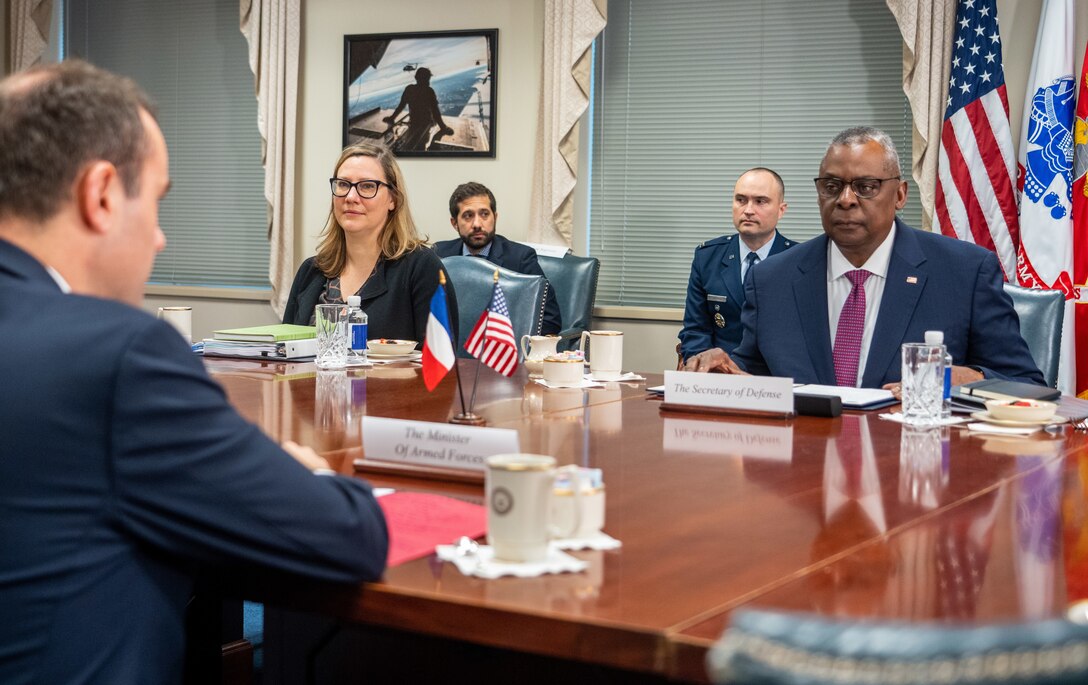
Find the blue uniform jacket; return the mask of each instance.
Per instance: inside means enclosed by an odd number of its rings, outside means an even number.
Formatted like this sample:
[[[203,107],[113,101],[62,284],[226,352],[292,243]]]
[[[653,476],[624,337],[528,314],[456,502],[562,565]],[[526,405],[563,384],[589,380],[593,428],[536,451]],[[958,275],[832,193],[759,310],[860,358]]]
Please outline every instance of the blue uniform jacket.
[[[730,354],[739,345],[742,334],[740,318],[744,295],[740,274],[742,265],[739,255],[740,236],[732,233],[704,243],[696,248],[689,278],[683,328],[680,333],[680,352],[685,360],[708,349],[719,348]],[[796,244],[776,231],[769,255],[775,255]]]

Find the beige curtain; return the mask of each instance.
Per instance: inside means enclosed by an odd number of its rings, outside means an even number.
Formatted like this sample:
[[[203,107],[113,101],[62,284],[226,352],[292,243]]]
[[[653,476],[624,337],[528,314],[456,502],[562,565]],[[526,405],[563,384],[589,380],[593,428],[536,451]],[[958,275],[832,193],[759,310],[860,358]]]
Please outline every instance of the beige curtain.
[[[11,0],[9,36],[10,56],[10,67],[12,72],[20,71],[40,63],[47,47],[53,6],[53,0]]]
[[[923,228],[931,231],[941,130],[945,106],[945,90],[950,74],[951,47],[954,28],[956,0],[934,0],[930,2],[919,2],[915,0],[887,0],[887,4],[896,20],[903,38],[903,89],[909,100],[913,116],[912,175],[917,186],[923,210]]]
[[[605,0],[544,0],[544,37],[540,109],[530,214],[529,241],[571,247],[572,239],[572,194],[577,178],[579,120],[588,106],[591,60],[590,45],[605,26]]]
[[[258,107],[258,126],[262,141],[262,157],[265,173],[264,193],[269,207],[269,229],[270,251],[269,278],[274,294],[270,303],[277,315],[282,317],[294,272],[294,181],[300,33],[300,0],[240,0],[240,28],[248,43],[250,67],[254,74]]]

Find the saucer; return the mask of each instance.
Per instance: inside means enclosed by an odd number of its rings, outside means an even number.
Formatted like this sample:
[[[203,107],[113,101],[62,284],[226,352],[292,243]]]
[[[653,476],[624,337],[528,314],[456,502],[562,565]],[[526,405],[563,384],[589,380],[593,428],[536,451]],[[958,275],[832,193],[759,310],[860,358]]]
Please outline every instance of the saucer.
[[[418,351],[411,351],[413,352],[404,353],[386,354],[374,352],[368,352],[368,357],[372,357],[376,359],[394,359],[417,360],[422,357],[422,352]]]
[[[1031,421],[1023,421],[1005,420],[993,418],[988,411],[979,411],[971,414],[972,418],[999,426],[1018,427],[1023,427],[1044,426],[1056,424],[1060,424],[1068,422],[1068,418],[1064,416],[1056,415],[1048,419]]]

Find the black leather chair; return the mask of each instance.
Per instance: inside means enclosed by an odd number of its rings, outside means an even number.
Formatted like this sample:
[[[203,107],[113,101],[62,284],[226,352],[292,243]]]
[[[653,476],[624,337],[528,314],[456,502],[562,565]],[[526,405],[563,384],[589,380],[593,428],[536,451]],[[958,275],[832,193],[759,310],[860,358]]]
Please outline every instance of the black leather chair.
[[[973,685],[1056,685],[1088,682],[1088,627],[1061,620],[976,627],[952,627],[942,624],[893,624],[864,621],[834,621],[811,616],[761,611],[740,611],[732,616],[731,626],[708,654],[707,663],[712,682],[763,685],[899,684],[966,683]]]
[[[461,357],[472,357],[464,348],[464,344],[479,318],[489,304],[493,288],[493,275],[496,269],[499,273],[499,283],[507,303],[513,328],[518,342],[523,335],[539,335],[541,330],[548,283],[546,279],[539,276],[516,273],[496,265],[488,260],[475,257],[453,256],[442,259],[448,276],[455,290],[458,310],[457,355]]]
[[[1020,321],[1021,334],[1027,343],[1032,356],[1043,375],[1048,386],[1057,387],[1058,372],[1065,304],[1064,294],[1058,290],[1029,289],[1006,283],[1005,290],[1010,296]]]
[[[563,329],[560,333],[562,339],[557,347],[560,351],[577,347],[582,331],[590,329],[598,280],[600,263],[596,257],[579,257],[569,254],[561,258],[542,256],[538,257],[539,263],[555,292],[560,307]]]

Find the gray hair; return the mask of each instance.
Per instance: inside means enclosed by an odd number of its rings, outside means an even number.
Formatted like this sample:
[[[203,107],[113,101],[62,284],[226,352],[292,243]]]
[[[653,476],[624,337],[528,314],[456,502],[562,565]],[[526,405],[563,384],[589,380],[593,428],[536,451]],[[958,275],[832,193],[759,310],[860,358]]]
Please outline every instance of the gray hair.
[[[155,114],[146,94],[132,81],[76,59],[57,64],[35,67],[0,81],[0,217],[12,216],[40,222],[52,217],[70,197],[72,186],[87,163],[106,161],[114,165],[127,195],[132,198],[138,194],[140,175],[149,146],[140,110]]]
[[[860,126],[848,128],[836,135],[829,143],[824,156],[832,147],[861,145],[871,141],[878,143],[885,150],[885,167],[888,173],[893,173],[898,176],[902,175],[899,156],[893,140],[887,133],[873,127]]]

